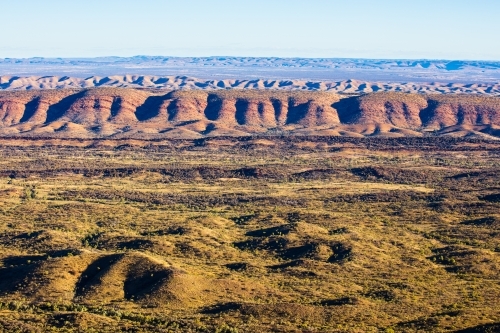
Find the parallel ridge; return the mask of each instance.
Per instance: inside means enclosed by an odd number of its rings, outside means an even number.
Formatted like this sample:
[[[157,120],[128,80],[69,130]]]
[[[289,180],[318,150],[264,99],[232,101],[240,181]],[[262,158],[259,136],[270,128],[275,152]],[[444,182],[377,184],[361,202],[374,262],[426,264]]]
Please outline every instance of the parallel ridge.
[[[132,137],[169,137],[190,138],[211,135],[236,135],[289,133],[296,134],[367,136],[377,135],[390,136],[419,136],[429,132],[440,135],[493,137],[500,136],[500,98],[472,95],[447,95],[396,93],[374,93],[350,97],[341,96],[330,92],[286,91],[267,90],[263,91],[251,90],[174,91],[168,93],[126,88],[94,88],[86,89],[11,91],[0,93],[0,135],[86,137],[105,136]]]
[[[206,80],[184,76],[119,75],[105,77],[95,76],[85,78],[50,76],[36,77],[0,76],[0,90],[62,89],[77,88],[106,87],[150,88],[172,90],[204,90],[227,89],[286,90],[327,91],[341,93],[401,92],[451,94],[459,94],[463,93],[496,96],[500,96],[500,83],[442,83],[436,82],[432,83],[400,82],[369,82],[357,80],[329,81],[295,80],[284,80],[244,79]]]

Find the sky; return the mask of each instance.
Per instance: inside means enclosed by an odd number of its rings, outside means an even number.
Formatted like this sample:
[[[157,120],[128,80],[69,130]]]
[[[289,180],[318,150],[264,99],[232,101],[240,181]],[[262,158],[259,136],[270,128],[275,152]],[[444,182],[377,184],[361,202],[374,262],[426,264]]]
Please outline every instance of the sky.
[[[71,0],[0,0],[1,25],[0,38],[0,58],[49,57],[85,57],[151,55],[174,56],[243,56],[276,57],[424,59],[500,60],[500,44],[498,34],[500,30],[500,1],[495,0],[281,0]]]

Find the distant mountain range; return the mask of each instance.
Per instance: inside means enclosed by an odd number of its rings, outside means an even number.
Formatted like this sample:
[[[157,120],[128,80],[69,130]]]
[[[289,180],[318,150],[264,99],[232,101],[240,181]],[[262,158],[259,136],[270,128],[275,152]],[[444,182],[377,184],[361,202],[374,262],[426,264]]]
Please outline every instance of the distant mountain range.
[[[28,58],[24,59],[8,58],[0,59],[0,75],[9,76],[72,76],[82,78],[93,76],[111,76],[128,74],[162,76],[193,76],[205,79],[261,79],[268,80],[295,79],[329,81],[339,81],[351,79],[370,81],[397,82],[430,82],[459,83],[485,83],[500,82],[500,61],[423,60],[388,60],[366,59],[304,58],[275,58],[237,57],[174,57],[152,56],[136,56],[134,57],[68,58]]]
[[[57,65],[111,64],[158,65],[166,65],[187,66],[194,64],[204,66],[217,66],[221,65],[225,66],[244,67],[279,67],[322,68],[326,69],[331,68],[385,69],[404,68],[421,68],[430,69],[461,70],[469,68],[492,69],[500,69],[500,62],[490,61],[433,60],[373,59],[331,58],[274,58],[270,57],[266,58],[260,57],[172,57],[150,56],[136,56],[132,57],[109,57],[87,58],[45,58],[41,57],[27,58],[0,58],[0,63],[5,64],[32,64]]]
[[[459,83],[397,83],[371,82],[355,80],[334,81],[292,80],[236,79],[206,80],[183,76],[170,76],[126,75],[117,75],[104,77],[94,76],[86,78],[50,76],[38,77],[0,76],[0,90],[28,90],[51,89],[84,88],[104,87],[127,88],[159,89],[164,90],[210,90],[233,89],[307,91],[326,91],[345,94],[357,94],[377,92],[395,92],[447,94],[472,94],[494,96],[500,96],[500,83],[471,83],[467,84]]]

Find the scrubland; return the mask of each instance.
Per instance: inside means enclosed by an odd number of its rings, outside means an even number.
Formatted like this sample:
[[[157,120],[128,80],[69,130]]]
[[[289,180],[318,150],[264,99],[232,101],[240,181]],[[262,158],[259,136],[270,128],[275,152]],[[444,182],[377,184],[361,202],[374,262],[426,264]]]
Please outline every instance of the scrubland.
[[[1,140],[0,156],[0,329],[6,332],[332,332],[497,332],[500,328],[500,178],[500,145],[494,141],[434,138],[368,139],[311,137],[255,137],[160,141],[44,140]]]

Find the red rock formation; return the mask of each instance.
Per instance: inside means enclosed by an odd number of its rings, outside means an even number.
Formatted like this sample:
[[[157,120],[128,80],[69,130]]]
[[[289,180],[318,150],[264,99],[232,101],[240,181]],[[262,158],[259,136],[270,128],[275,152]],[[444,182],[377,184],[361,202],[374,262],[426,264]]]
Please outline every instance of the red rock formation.
[[[92,89],[84,92],[72,101],[66,112],[63,113],[61,120],[74,122],[82,125],[102,124],[108,122],[115,124],[130,124],[138,121],[135,113],[138,107],[143,105],[149,94],[143,91],[135,90],[130,91],[122,89]]]
[[[348,110],[343,110],[343,119],[346,123],[363,124],[383,124],[392,125],[397,127],[410,128],[417,128],[421,126],[420,112],[428,106],[427,100],[424,96],[415,94],[391,93],[375,93],[353,98],[351,102],[347,105],[347,99],[344,103]]]
[[[495,97],[465,96],[461,94],[456,96],[429,96],[429,110],[425,110],[425,117],[424,126],[429,127],[444,127],[456,125],[500,125],[500,99]]]
[[[168,95],[169,99],[167,108],[168,110],[168,121],[177,122],[200,120],[205,118],[204,111],[207,107],[208,102],[207,99],[207,94],[203,92],[190,92],[189,94],[185,94],[178,92],[174,92]]]
[[[486,130],[484,126],[500,125],[500,99],[495,97],[480,97],[473,95],[430,95],[395,93],[376,93],[344,98],[332,93],[320,92],[233,90],[159,92],[134,89],[103,88],[83,90],[52,90],[0,92],[0,135],[6,135],[21,132],[35,135],[60,132],[64,123],[65,135],[71,135],[72,129],[78,129],[77,137],[86,131],[92,135],[107,135],[131,130],[136,133],[160,133],[171,131],[175,126],[184,128],[178,133],[187,133],[191,136],[219,133],[262,133],[272,129],[292,131],[306,129],[307,133],[314,134],[315,128],[332,129],[320,133],[358,133],[364,135],[377,135],[390,132],[394,135],[416,135],[418,131],[433,129],[438,130],[453,126],[469,126],[470,130],[492,135],[498,131]]]

